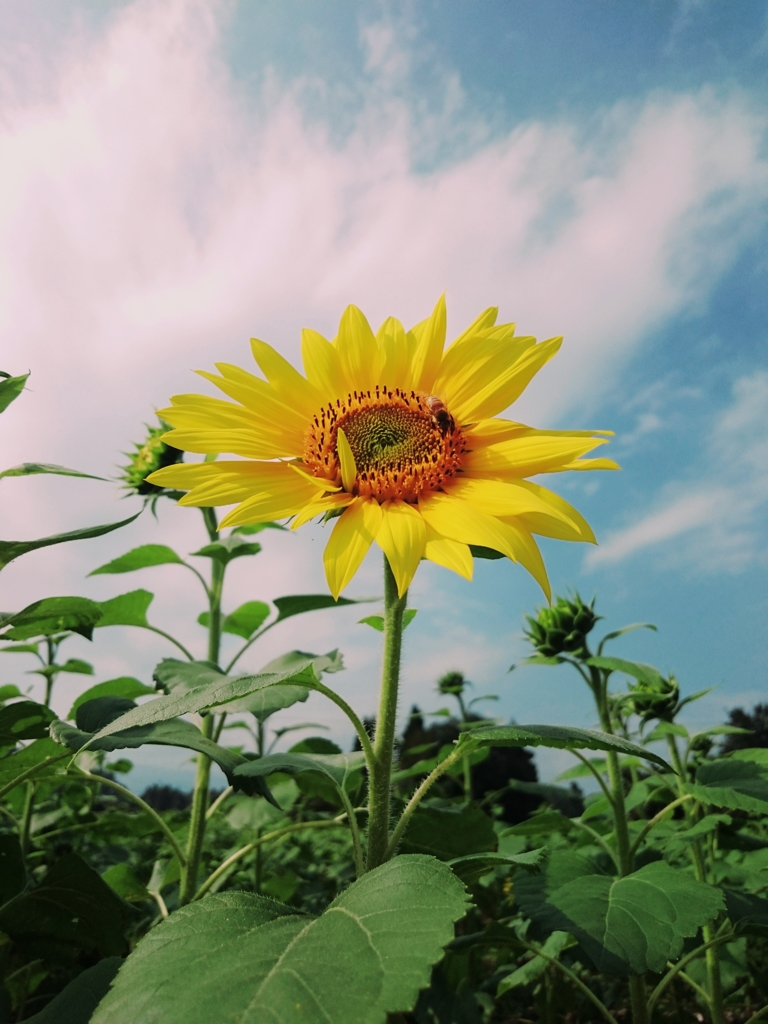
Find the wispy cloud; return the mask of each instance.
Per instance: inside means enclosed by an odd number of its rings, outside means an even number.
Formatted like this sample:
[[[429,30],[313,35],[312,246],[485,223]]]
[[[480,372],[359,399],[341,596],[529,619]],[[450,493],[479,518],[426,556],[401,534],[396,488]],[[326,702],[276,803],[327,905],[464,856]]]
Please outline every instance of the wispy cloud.
[[[768,554],[764,525],[765,506],[768,499],[768,371],[763,370],[737,380],[733,386],[732,401],[715,419],[703,454],[706,466],[694,484],[668,486],[647,515],[608,536],[599,547],[590,551],[585,558],[587,568],[619,562],[648,549],[659,549],[668,565],[676,567],[688,563],[704,569],[739,571]]]

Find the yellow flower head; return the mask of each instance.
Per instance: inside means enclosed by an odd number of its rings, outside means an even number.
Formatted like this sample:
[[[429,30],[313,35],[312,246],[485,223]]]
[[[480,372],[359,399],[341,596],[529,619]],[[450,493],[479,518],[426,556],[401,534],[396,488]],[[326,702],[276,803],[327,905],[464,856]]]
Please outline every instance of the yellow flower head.
[[[586,520],[560,496],[526,478],[534,475],[571,470],[619,468],[611,460],[581,458],[606,441],[605,432],[540,430],[495,417],[517,399],[537,371],[559,350],[561,337],[537,344],[534,337],[515,337],[513,324],[496,325],[497,309],[488,309],[445,350],[446,307],[442,297],[430,317],[406,332],[399,320],[388,318],[375,335],[359,308],[347,306],[333,342],[310,329],[302,333],[303,376],[268,344],[252,339],[253,355],[266,380],[230,364],[216,363],[219,375],[201,372],[234,402],[195,394],[178,396],[158,414],[175,428],[163,440],[181,450],[199,453],[231,453],[239,459],[169,466],[150,475],[151,484],[188,491],[179,504],[199,506],[237,505],[221,521],[222,528],[293,516],[293,528],[327,512],[338,515],[323,556],[329,588],[335,597],[349,584],[374,540],[385,552],[402,596],[423,557],[472,579],[472,546],[490,548],[523,565],[550,596],[546,570],[532,534],[594,543],[594,536]]]

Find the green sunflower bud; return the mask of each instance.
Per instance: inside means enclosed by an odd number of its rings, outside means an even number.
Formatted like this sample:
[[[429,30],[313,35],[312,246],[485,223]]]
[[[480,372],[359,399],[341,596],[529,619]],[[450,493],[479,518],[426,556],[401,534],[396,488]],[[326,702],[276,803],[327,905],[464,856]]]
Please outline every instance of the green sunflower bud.
[[[441,694],[448,695],[461,696],[466,686],[466,681],[464,675],[460,672],[456,671],[452,671],[441,677],[438,681],[438,689]]]
[[[155,427],[147,425],[148,435],[142,444],[134,443],[135,453],[125,453],[129,459],[129,463],[122,467],[121,479],[125,490],[131,493],[156,497],[166,492],[166,489],[147,482],[146,477],[159,469],[182,461],[183,452],[163,442],[163,436],[172,429],[168,424],[160,420],[160,425]]]
[[[640,682],[633,685],[630,690],[632,707],[635,713],[643,717],[645,721],[654,718],[664,721],[672,721],[678,708],[680,694],[679,685],[674,676],[670,675],[667,680],[660,676],[653,684]]]
[[[525,634],[538,653],[546,657],[554,657],[566,653],[579,657],[589,657],[586,639],[600,617],[594,613],[594,601],[587,606],[577,593],[572,599],[558,597],[552,606],[540,609],[536,618],[527,617],[528,627]]]

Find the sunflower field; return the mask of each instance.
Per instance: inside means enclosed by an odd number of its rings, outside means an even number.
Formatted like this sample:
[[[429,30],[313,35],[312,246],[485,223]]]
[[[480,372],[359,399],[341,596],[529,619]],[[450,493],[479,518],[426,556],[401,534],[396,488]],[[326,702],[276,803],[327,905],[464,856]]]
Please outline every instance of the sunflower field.
[[[302,332],[303,374],[264,341],[252,340],[252,369],[222,363],[201,375],[224,395],[177,394],[132,454],[121,483],[158,519],[158,543],[142,544],[92,571],[107,577],[174,563],[191,572],[205,599],[206,647],[192,650],[147,617],[153,593],[133,588],[100,603],[80,596],[46,596],[20,609],[4,591],[0,625],[4,669],[18,680],[0,687],[0,1024],[477,1024],[585,1022],[752,1024],[768,1014],[768,747],[745,725],[719,724],[692,734],[679,720],[680,711],[703,694],[683,694],[675,677],[621,656],[622,636],[646,623],[602,633],[595,601],[553,595],[535,537],[594,544],[591,526],[547,483],[561,473],[618,470],[612,459],[592,453],[610,441],[610,431],[542,430],[502,417],[561,344],[518,335],[489,308],[447,346],[444,299],[411,330],[389,317],[375,333],[359,308],[345,309],[335,339]],[[407,592],[423,558],[471,580],[475,559],[505,559],[528,571],[543,590],[543,606],[524,617],[530,663],[571,674],[593,706],[594,730],[549,722],[517,725],[479,714],[460,670],[435,680],[435,707],[418,709],[400,684],[403,633],[413,619]],[[381,675],[376,718],[367,719],[332,686],[344,653],[289,650],[253,673],[242,667],[276,623],[357,602],[344,593],[375,541],[383,560],[383,607],[362,619],[382,640]],[[296,530],[312,520],[329,523],[323,557],[328,591],[249,601],[227,613],[226,572],[233,559],[256,558],[277,530]],[[95,661],[109,626],[154,631],[169,647],[149,679],[127,664],[120,676],[92,684],[94,664],[67,655],[67,640],[75,634],[94,641]],[[195,787],[189,795],[159,781],[139,795],[127,785],[131,751],[148,744],[185,749],[196,759]],[[334,704],[355,733],[352,751],[281,715],[314,692]],[[164,542],[162,511],[170,499],[203,521],[194,564]],[[93,538],[127,527],[134,517],[35,540],[0,541],[0,568],[36,549]],[[573,763],[553,784],[538,781],[532,750],[540,746],[569,752]],[[0,375],[0,410],[6,430],[29,375]],[[63,718],[50,705],[61,673],[83,677],[83,688]],[[54,464],[26,463],[0,471],[7,479],[38,474],[89,475]],[[226,776],[226,788],[212,788],[213,764]],[[41,678],[32,700],[28,671]]]

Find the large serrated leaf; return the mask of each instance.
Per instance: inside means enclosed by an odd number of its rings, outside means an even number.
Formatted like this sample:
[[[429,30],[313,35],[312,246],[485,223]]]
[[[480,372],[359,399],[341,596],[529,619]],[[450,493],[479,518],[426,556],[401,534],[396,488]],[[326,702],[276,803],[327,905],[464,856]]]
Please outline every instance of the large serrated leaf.
[[[205,754],[223,770],[230,784],[251,795],[259,794],[274,802],[266,783],[260,778],[248,778],[236,779],[233,774],[236,768],[248,762],[242,755],[222,747],[203,735],[192,723],[179,719],[138,726],[97,739],[96,733],[100,727],[136,706],[134,702],[123,698],[105,696],[96,698],[81,705],[77,710],[77,726],[57,719],[50,727],[51,737],[57,742],[76,752],[87,745],[88,749],[110,751],[121,749],[135,749],[145,745],[174,746]]]
[[[688,791],[698,799],[710,805],[761,814],[768,814],[768,764],[734,757],[729,757],[704,763],[697,771],[696,782],[688,786]]]
[[[105,525],[75,530],[30,541],[0,541],[0,570],[21,555],[41,548],[77,540],[94,538],[104,535],[122,527],[134,521],[141,514],[140,512],[120,522]]]
[[[95,734],[99,738],[136,726],[142,726],[179,717],[183,715],[213,708],[270,688],[288,683],[310,687],[318,681],[311,662],[308,658],[290,671],[283,673],[271,673],[255,676],[245,676],[232,679],[224,676],[208,684],[185,691],[180,690],[147,702],[133,709]]]
[[[286,752],[264,756],[254,761],[248,761],[236,768],[234,773],[236,778],[265,778],[272,774],[279,772],[289,775],[296,775],[306,772],[312,772],[325,776],[339,789],[354,789],[359,783],[360,772],[365,765],[365,757],[364,752],[324,754]]]
[[[530,903],[524,908],[545,930],[570,932],[576,938],[597,969],[606,973],[624,975],[663,971],[667,961],[676,959],[681,953],[685,938],[694,936],[701,926],[715,917],[725,905],[722,891],[701,882],[662,861],[655,861],[622,878],[593,874],[574,878],[550,892],[537,905]]]
[[[420,989],[429,983],[431,967],[442,955],[442,947],[453,938],[453,923],[466,912],[466,891],[447,866],[427,856],[399,857],[362,877],[336,899],[319,918],[302,917],[287,907],[255,895],[232,892],[217,894],[180,910],[143,939],[121,969],[112,989],[94,1013],[91,1024],[123,1024],[127,1021],[183,1021],[187,1024],[330,1024],[384,1024],[387,1014],[407,1011],[414,1005]]]
[[[643,747],[619,737],[595,731],[573,727],[538,725],[518,725],[481,727],[461,736],[460,742],[468,747],[485,746],[543,746],[565,749],[579,749],[608,750],[649,760],[659,765],[669,772],[674,771],[664,759]]]

